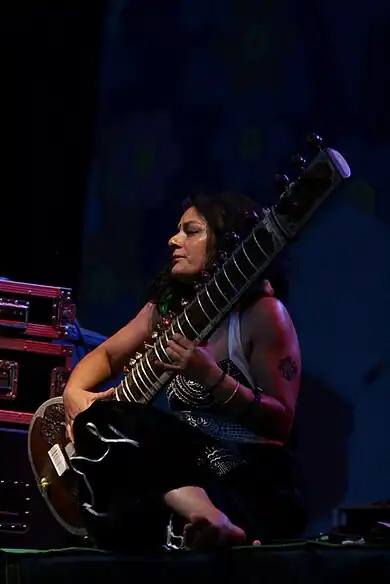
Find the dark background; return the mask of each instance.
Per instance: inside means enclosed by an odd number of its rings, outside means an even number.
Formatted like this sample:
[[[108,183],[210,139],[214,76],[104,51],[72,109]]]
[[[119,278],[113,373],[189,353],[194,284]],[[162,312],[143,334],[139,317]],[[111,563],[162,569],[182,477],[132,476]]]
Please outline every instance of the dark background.
[[[13,279],[74,287],[81,325],[108,335],[131,318],[143,300],[150,278],[165,259],[166,242],[180,214],[180,202],[195,188],[240,190],[266,205],[277,197],[272,178],[275,171],[290,172],[289,157],[302,148],[306,134],[313,131],[322,134],[327,144],[340,150],[350,163],[354,178],[318,213],[298,243],[291,248],[289,307],[300,336],[304,366],[302,393],[297,415],[298,448],[313,518],[310,530],[328,529],[332,510],[341,503],[362,503],[390,497],[389,372],[390,368],[389,307],[390,210],[388,176],[390,116],[389,112],[390,8],[384,1],[357,4],[351,0],[308,1],[193,0],[112,0],[108,2],[43,4],[14,9],[7,32],[7,56],[3,78],[3,168],[1,273]]]
[[[71,286],[78,295],[82,261],[81,252],[86,188],[97,99],[101,39],[105,2],[98,0],[91,3],[80,2],[56,3],[38,2],[21,6],[11,3],[4,18],[5,50],[3,54],[2,89],[2,116],[3,162],[2,166],[3,183],[1,200],[2,220],[2,236],[1,273],[9,278],[39,283]]]

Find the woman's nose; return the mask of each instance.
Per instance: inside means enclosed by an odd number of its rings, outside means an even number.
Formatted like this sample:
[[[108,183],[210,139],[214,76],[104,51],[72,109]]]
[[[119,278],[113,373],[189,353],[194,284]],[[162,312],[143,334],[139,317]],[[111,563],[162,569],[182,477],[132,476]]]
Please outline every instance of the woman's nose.
[[[173,236],[169,241],[168,244],[171,249],[175,248],[180,247],[179,242],[178,244],[177,236]]]
[[[176,249],[182,247],[182,240],[181,242],[180,234],[176,234],[169,240],[168,244],[171,249]]]

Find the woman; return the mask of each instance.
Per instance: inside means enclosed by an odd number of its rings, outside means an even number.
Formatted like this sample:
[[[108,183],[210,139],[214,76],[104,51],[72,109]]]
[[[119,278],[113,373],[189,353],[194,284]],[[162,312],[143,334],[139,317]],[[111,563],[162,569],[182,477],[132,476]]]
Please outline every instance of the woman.
[[[305,527],[305,513],[292,476],[291,461],[286,446],[293,422],[300,381],[301,361],[297,335],[286,309],[276,296],[269,280],[262,280],[213,334],[205,346],[197,347],[181,335],[175,335],[168,345],[169,363],[160,364],[161,369],[176,373],[165,390],[171,413],[165,413],[153,407],[112,401],[113,389],[96,394],[96,387],[118,374],[145,342],[149,342],[153,331],[183,309],[207,274],[211,273],[224,257],[227,243],[233,236],[246,237],[254,225],[247,219],[256,216],[254,204],[244,196],[222,195],[214,197],[198,197],[188,206],[180,220],[177,232],[168,242],[173,255],[170,269],[158,277],[152,289],[151,299],[131,322],[83,359],[74,370],[64,393],[67,428],[79,453],[89,454],[92,440],[87,425],[91,420],[102,436],[114,435],[129,438],[129,443],[113,449],[103,463],[93,468],[94,480],[101,485],[99,501],[85,516],[91,531],[101,547],[122,548],[137,545],[154,547],[166,543],[172,548],[176,542],[191,549],[211,549],[215,547],[297,537]],[[168,542],[164,541],[168,525]]]

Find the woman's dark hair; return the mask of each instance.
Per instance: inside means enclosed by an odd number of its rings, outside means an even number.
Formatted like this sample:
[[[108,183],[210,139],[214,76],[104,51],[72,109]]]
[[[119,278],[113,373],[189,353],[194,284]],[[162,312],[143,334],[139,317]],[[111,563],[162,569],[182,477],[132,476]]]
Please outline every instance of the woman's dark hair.
[[[254,226],[253,218],[260,215],[261,211],[251,199],[242,194],[225,193],[216,195],[198,195],[186,201],[185,208],[194,207],[197,211],[206,221],[213,236],[213,244],[208,251],[207,271],[211,273],[216,261],[231,243],[229,245],[229,236],[233,233],[237,235],[241,241],[249,235]],[[191,300],[195,294],[195,283],[184,283],[173,277],[169,267],[160,272],[154,280],[151,287],[149,298],[156,305],[159,312],[163,317],[171,311],[176,314],[182,310],[181,304],[183,300]],[[284,302],[287,298],[287,282],[281,258],[276,258],[263,274],[260,283],[266,279],[270,281],[276,296]],[[260,294],[258,286],[253,286],[251,294],[251,298]]]

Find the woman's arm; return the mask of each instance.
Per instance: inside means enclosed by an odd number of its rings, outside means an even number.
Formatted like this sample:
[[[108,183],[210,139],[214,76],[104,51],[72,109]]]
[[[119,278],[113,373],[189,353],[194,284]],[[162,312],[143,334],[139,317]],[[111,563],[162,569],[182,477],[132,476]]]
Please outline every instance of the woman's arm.
[[[95,349],[84,357],[77,365],[73,371],[68,382],[67,387],[68,392],[75,388],[90,391],[94,391],[102,384],[111,378],[117,377],[134,354],[138,350],[142,347],[144,342],[150,338],[150,322],[153,305],[149,302],[131,321],[116,333]]]
[[[289,314],[283,304],[274,297],[263,297],[243,313],[241,327],[250,340],[251,349],[249,359],[250,371],[256,385],[262,389],[261,398],[258,402],[253,402],[253,390],[242,385],[237,389],[237,382],[227,375],[214,393],[216,399],[222,402],[228,400],[236,388],[236,393],[226,405],[227,411],[255,432],[269,438],[283,440],[288,436],[293,422],[296,403],[299,391],[301,371],[301,359],[298,338]]]

